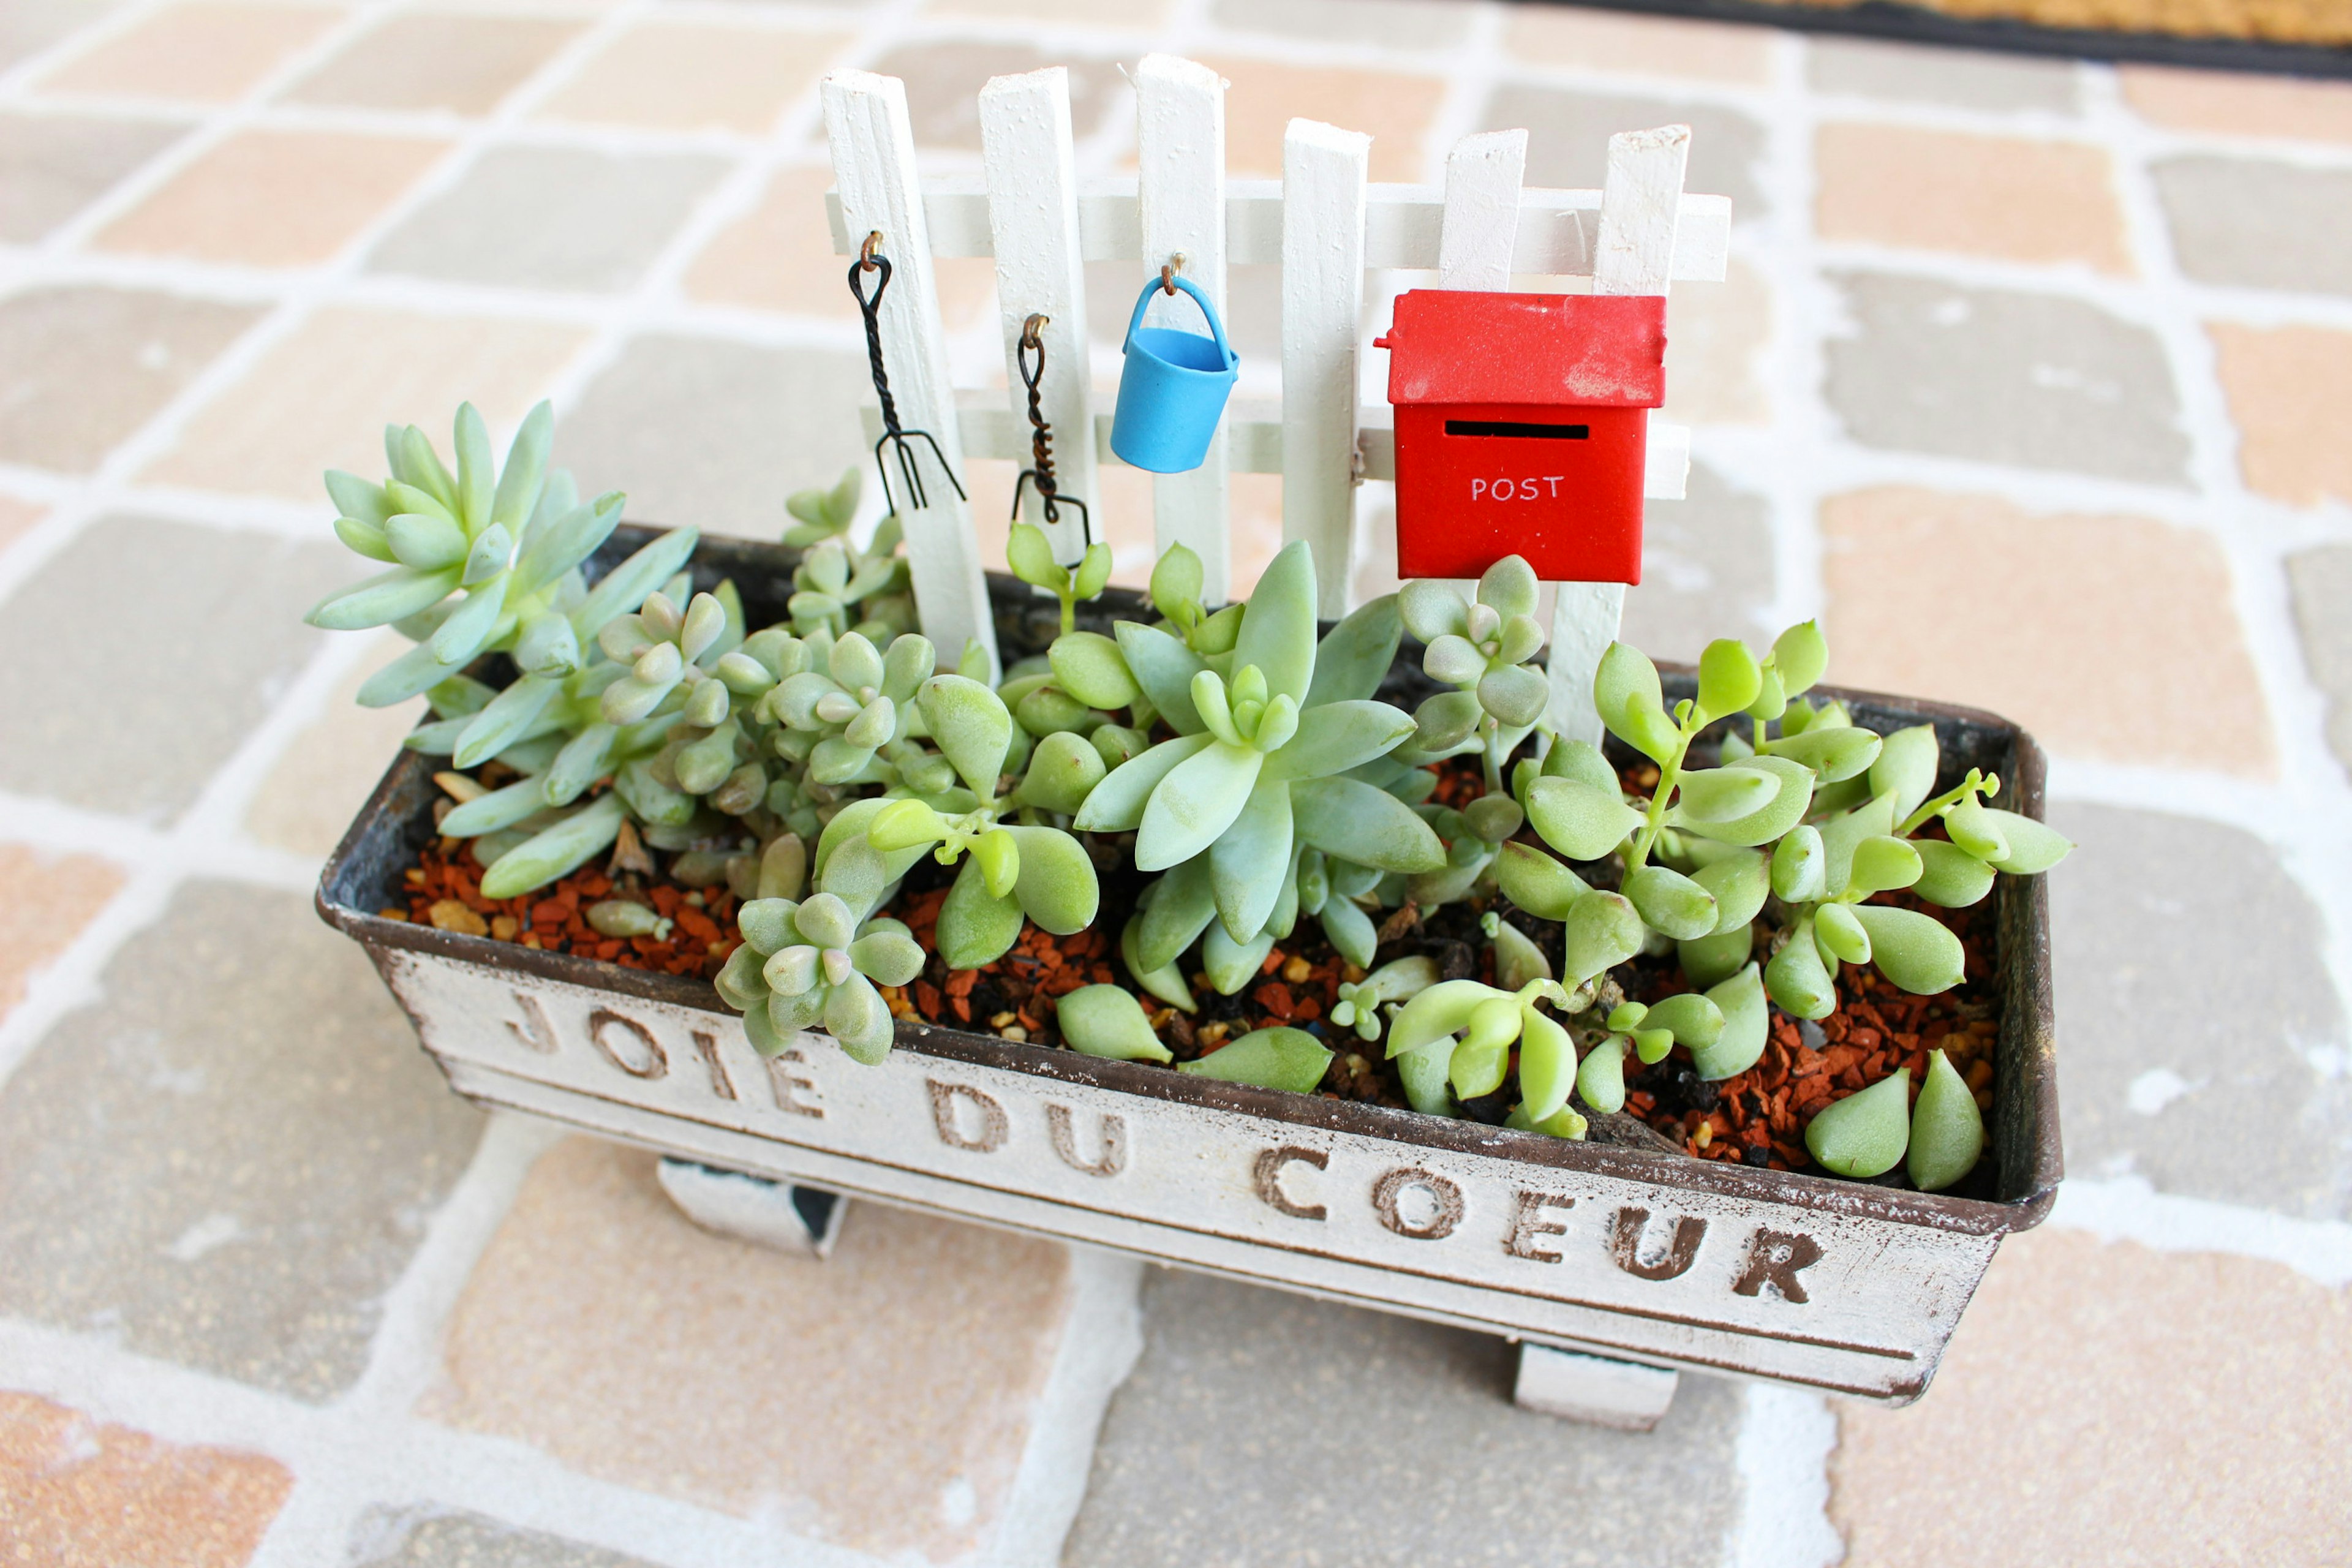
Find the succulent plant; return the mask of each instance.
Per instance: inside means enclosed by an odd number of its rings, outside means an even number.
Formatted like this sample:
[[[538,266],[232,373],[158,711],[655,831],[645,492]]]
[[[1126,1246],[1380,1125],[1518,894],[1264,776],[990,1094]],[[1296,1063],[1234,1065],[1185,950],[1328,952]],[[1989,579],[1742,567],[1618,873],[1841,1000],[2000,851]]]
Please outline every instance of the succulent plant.
[[[722,999],[744,1013],[750,1040],[763,1056],[783,1050],[792,1035],[821,1024],[854,1059],[872,1064],[886,1057],[896,1035],[893,1016],[875,985],[905,985],[919,973],[926,957],[906,926],[895,920],[873,918],[830,890],[797,902],[781,899],[756,900],[741,907],[738,918],[744,942],[728,960],[716,983]]]
[[[1110,771],[1088,794],[1074,822],[1078,830],[1100,833],[1136,831],[1135,863],[1141,871],[1166,871],[1138,932],[1137,957],[1147,971],[1162,968],[1217,921],[1213,938],[1237,949],[1262,941],[1283,904],[1295,915],[1299,846],[1393,873],[1432,869],[1444,860],[1439,839],[1401,800],[1349,772],[1381,758],[1414,730],[1409,715],[1371,699],[1402,635],[1392,598],[1376,600],[1347,617],[1318,644],[1312,554],[1299,541],[1276,554],[1247,604],[1222,673],[1174,635],[1136,623],[1119,623],[1118,645],[1135,682],[1177,734]]]
[[[1381,1006],[1386,1004],[1392,1009],[1440,982],[1440,972],[1434,961],[1424,955],[1412,955],[1398,959],[1367,973],[1361,981],[1339,984],[1337,999],[1329,1016],[1335,1026],[1353,1029],[1359,1038],[1370,1043],[1380,1038],[1383,1024]]]
[[[1498,810],[1512,804],[1503,792],[1503,764],[1543,716],[1550,690],[1547,674],[1530,663],[1544,647],[1544,630],[1537,619],[1538,581],[1528,562],[1515,553],[1491,565],[1476,584],[1475,600],[1465,604],[1452,584],[1422,580],[1405,584],[1398,598],[1405,629],[1424,644],[1423,670],[1433,679],[1455,688],[1454,699],[1433,699],[1450,725],[1466,718],[1473,723],[1462,744],[1475,738],[1483,752],[1487,789]],[[1511,836],[1505,830],[1494,841]]]
[[[486,424],[470,403],[460,406],[455,423],[453,475],[419,426],[386,426],[385,446],[390,478],[380,486],[339,470],[327,474],[327,489],[339,511],[334,529],[348,548],[391,569],[325,598],[305,617],[314,626],[344,631],[391,624],[419,645],[367,680],[359,693],[362,705],[383,706],[407,700],[457,674],[484,652],[512,650],[528,636],[534,660],[559,662],[566,646],[593,632],[576,613],[585,595],[577,569],[616,526],[624,499],[617,491],[580,505],[568,477],[550,476],[547,464],[553,424],[551,405],[542,402],[522,421],[501,471],[494,459]]]
[[[1011,573],[1024,582],[1055,595],[1059,604],[1061,634],[1067,636],[1074,630],[1076,603],[1098,597],[1108,581],[1114,562],[1109,545],[1098,542],[1087,545],[1079,562],[1067,567],[1055,561],[1051,545],[1043,531],[1030,523],[1015,521],[1010,531],[1006,560]]]
[[[783,534],[783,543],[805,551],[793,574],[794,592],[786,605],[792,631],[804,637],[824,632],[837,637],[853,630],[877,645],[887,645],[894,636],[917,629],[908,563],[897,552],[904,533],[896,514],[884,517],[863,550],[853,544],[848,534],[862,496],[862,474],[853,466],[831,489],[805,489],[787,499],[786,510],[797,520]]]
[[[1018,939],[1024,917],[1055,935],[1072,934],[1094,922],[1100,895],[1092,858],[1076,838],[1055,826],[1003,821],[1016,807],[997,792],[1014,723],[1000,697],[981,682],[958,675],[940,675],[924,682],[916,699],[934,737],[969,791],[970,809],[949,814],[929,801],[912,797],[879,803],[864,821],[866,840],[884,854],[913,853],[930,847],[940,864],[964,863],[939,914],[936,934],[940,952],[951,969],[975,968],[995,961]]]

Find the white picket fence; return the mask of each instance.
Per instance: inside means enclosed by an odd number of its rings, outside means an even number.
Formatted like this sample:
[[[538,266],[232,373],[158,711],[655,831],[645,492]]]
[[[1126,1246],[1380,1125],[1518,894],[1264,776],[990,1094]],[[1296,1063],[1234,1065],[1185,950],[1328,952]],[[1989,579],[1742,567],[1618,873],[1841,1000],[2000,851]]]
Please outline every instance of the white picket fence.
[[[1312,543],[1327,616],[1347,608],[1359,481],[1393,478],[1393,441],[1385,405],[1358,407],[1365,276],[1370,268],[1435,270],[1441,288],[1504,289],[1514,273],[1591,276],[1596,293],[1664,295],[1671,280],[1721,280],[1732,220],[1728,198],[1683,192],[1689,129],[1673,126],[1612,136],[1602,191],[1525,189],[1526,131],[1471,134],[1450,152],[1443,190],[1369,182],[1370,136],[1299,118],[1286,127],[1281,181],[1226,179],[1223,80],[1202,64],[1154,54],[1131,72],[1137,99],[1138,175],[1081,184],[1076,174],[1066,76],[1060,67],[992,79],[979,95],[982,174],[922,182],[901,81],[856,69],[829,73],[822,91],[837,188],[828,197],[836,253],[848,258],[874,233],[896,268],[881,310],[881,340],[893,396],[905,428],[928,430],[960,479],[966,458],[1026,458],[1030,440],[1015,348],[1025,319],[1045,314],[1043,411],[1054,428],[1061,490],[1094,504],[1112,420],[1092,404],[1084,268],[1088,261],[1135,261],[1135,288],[1172,262],[1224,312],[1229,264],[1280,264],[1283,396],[1277,408],[1236,397],[1199,469],[1153,478],[1157,547],[1184,542],[1202,557],[1213,604],[1230,589],[1229,474],[1281,473],[1284,539]],[[929,484],[929,507],[903,513],[916,595],[927,633],[950,654],[974,637],[996,658],[978,540],[967,505],[947,485]],[[1008,385],[1004,391],[952,388],[932,259],[993,256]],[[1560,584],[1551,636],[1555,722],[1564,733],[1600,737],[1589,698],[1591,668],[1617,630],[1622,584]],[[1653,420],[1648,430],[1647,497],[1680,498],[1688,465],[1688,430]],[[1068,517],[1053,540],[1059,558],[1075,559],[1082,541]],[[878,411],[868,409],[868,442],[881,435]]]

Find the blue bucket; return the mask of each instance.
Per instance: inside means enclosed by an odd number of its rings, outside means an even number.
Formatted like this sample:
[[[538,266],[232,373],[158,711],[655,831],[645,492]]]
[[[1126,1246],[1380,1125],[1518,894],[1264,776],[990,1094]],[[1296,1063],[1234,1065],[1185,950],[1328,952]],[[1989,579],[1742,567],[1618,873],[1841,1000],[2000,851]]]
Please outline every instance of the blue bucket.
[[[1192,297],[1202,313],[1212,335],[1140,325],[1153,294],[1164,287],[1159,278],[1149,280],[1139,297],[1122,348],[1125,358],[1110,442],[1113,454],[1135,468],[1160,473],[1189,472],[1202,464],[1237,374],[1238,357],[1228,344],[1219,318],[1197,285],[1181,276],[1172,278],[1173,285]]]

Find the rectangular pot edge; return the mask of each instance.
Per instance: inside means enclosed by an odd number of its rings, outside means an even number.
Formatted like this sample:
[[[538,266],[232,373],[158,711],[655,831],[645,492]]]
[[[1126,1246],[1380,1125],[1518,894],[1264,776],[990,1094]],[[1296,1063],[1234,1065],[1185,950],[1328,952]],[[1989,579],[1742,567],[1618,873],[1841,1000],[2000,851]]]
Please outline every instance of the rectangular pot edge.
[[[901,1022],[898,1047],[932,1058],[986,1065],[1044,1079],[1080,1083],[1164,1100],[1183,1101],[1289,1125],[1324,1128],[1430,1148],[1477,1153],[1824,1212],[1974,1235],[2004,1234],[2033,1227],[2048,1215],[2063,1171],[2058,1132],[2046,889],[2040,876],[2003,879],[1998,889],[2003,1012],[1999,1050],[2001,1082],[1990,1134],[2001,1159],[2005,1196],[1992,1201],[1927,1194],[1549,1137],[1381,1107],[1203,1079],[1141,1064],[1105,1060],[972,1033]],[[332,892],[375,835],[399,834],[403,795],[421,801],[429,790],[430,760],[405,750],[394,760],[323,868],[313,903],[322,920],[381,958],[383,949],[404,949],[730,1016],[709,984],[419,926],[339,902]],[[1946,719],[2007,734],[2011,744],[2007,793],[2014,810],[2042,816],[2045,767],[2040,746],[2020,727],[1979,710],[1824,687],[1821,694],[1923,719]],[[1006,578],[1002,585],[1027,595],[1026,586]],[[1682,667],[1661,665],[1662,672],[1688,676]]]

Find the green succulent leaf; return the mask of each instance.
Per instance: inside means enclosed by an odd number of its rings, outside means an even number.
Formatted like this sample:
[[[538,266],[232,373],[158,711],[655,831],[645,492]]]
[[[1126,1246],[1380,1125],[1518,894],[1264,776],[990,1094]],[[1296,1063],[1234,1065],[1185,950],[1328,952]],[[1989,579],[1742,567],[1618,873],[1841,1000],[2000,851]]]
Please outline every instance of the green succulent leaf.
[[[1157,969],[1147,970],[1139,966],[1137,945],[1142,923],[1140,916],[1129,918],[1123,930],[1120,941],[1121,957],[1131,977],[1148,993],[1189,1014],[1197,1011],[1197,1005],[1185,980],[1181,964],[1172,961]]]
[[[1730,976],[1710,986],[1705,995],[1717,1008],[1723,1022],[1720,1031],[1710,1044],[1693,1047],[1693,1067],[1702,1080],[1717,1081],[1744,1073],[1760,1058],[1767,1042],[1769,1018],[1765,988],[1759,965],[1749,962]]]
[[[1122,621],[1115,624],[1116,639],[1129,673],[1150,700],[1180,736],[1198,734],[1206,727],[1192,697],[1192,682],[1208,665],[1179,638],[1139,623]]]
[[[1693,940],[1714,933],[1718,922],[1718,907],[1712,894],[1696,880],[1664,866],[1645,865],[1626,874],[1620,888],[1648,927],[1674,940]]]
[[[1854,849],[1844,893],[1851,898],[1867,897],[1872,894],[1909,888],[1917,880],[1923,870],[1923,858],[1911,843],[1893,836],[1880,836],[1864,839]]]
[[[916,699],[933,740],[971,789],[983,799],[993,799],[1012,738],[1013,720],[1003,700],[983,684],[958,675],[940,675],[924,681]]]
[[[1628,1042],[1622,1035],[1612,1035],[1586,1053],[1577,1072],[1576,1086],[1579,1096],[1596,1111],[1612,1113],[1622,1110],[1624,1103],[1623,1062]]]
[[[1170,1062],[1172,1055],[1155,1035],[1141,1005],[1129,992],[1116,984],[1099,984],[1081,987],[1064,995],[1056,1005],[1056,1017],[1065,1043],[1079,1053],[1101,1058]]]
[[[1360,967],[1369,967],[1377,952],[1377,931],[1369,915],[1350,899],[1334,897],[1328,900],[1317,913],[1327,937],[1342,957]]]
[[[1906,820],[1933,793],[1940,760],[1937,739],[1932,723],[1906,728],[1885,737],[1879,754],[1870,765],[1868,788],[1873,795],[1891,795],[1896,821]]]
[[[1209,861],[1205,854],[1172,869],[1152,887],[1138,936],[1136,958],[1147,972],[1171,965],[1209,926],[1216,913]]]
[[[1220,742],[1204,748],[1170,770],[1152,792],[1144,811],[1135,849],[1136,866],[1146,872],[1164,869],[1200,854],[1227,830],[1247,804],[1265,758],[1253,749]]]
[[[1140,689],[1129,671],[1118,642],[1098,633],[1076,631],[1056,637],[1047,655],[1058,687],[1094,710],[1114,710],[1128,707],[1136,700]]]
[[[1925,1081],[1911,1111],[1906,1171],[1915,1187],[1923,1192],[1939,1191],[1955,1184],[1972,1171],[1981,1156],[1986,1138],[1981,1114],[1965,1081],[1940,1048],[1930,1053]]]
[[[1980,859],[1994,863],[2008,858],[2011,850],[2004,831],[2005,825],[1972,794],[1965,796],[1944,816],[1945,829],[1951,841]]]
[[[622,800],[610,792],[500,856],[485,873],[480,886],[486,899],[514,898],[564,876],[612,846],[627,814]]]
[[[2020,814],[1996,808],[1981,807],[1981,816],[2007,847],[2007,852],[1990,858],[1987,862],[2000,871],[2017,875],[2039,874],[2058,863],[2073,848],[2073,844],[2045,824]]]
[[[1520,1110],[1529,1121],[1545,1121],[1563,1109],[1577,1082],[1577,1056],[1573,1041],[1565,1027],[1528,1003],[1520,1003],[1521,1013],[1517,1077],[1522,1097]]]
[[[1524,805],[1529,820],[1544,841],[1570,859],[1591,862],[1611,853],[1642,825],[1643,815],[1628,805],[1613,784],[1604,789],[1573,778],[1538,777],[1528,785]]]
[[[1793,828],[1772,849],[1772,891],[1783,903],[1809,904],[1827,896],[1829,889],[1829,852],[1822,845],[1821,829],[1810,826]]]
[[[1208,926],[1202,945],[1202,967],[1210,985],[1221,994],[1233,995],[1255,981],[1276,938],[1269,930],[1246,940],[1233,939],[1220,921]]]
[[[1445,862],[1444,846],[1425,822],[1395,796],[1353,777],[1338,775],[1294,783],[1291,793],[1297,838],[1334,858],[1385,870],[1408,874],[1433,870]]]
[[[1788,698],[1798,697],[1816,684],[1826,670],[1828,653],[1826,641],[1816,621],[1810,620],[1789,627],[1776,639],[1771,659]]]
[[[1099,888],[1094,864],[1082,844],[1068,833],[1055,828],[1015,825],[997,830],[1008,834],[1019,850],[1019,873],[1013,894],[1024,912],[1042,929],[1055,935],[1069,935],[1091,926],[1099,909]]]
[[[1827,903],[1817,909],[1814,915],[1813,938],[1825,956],[1842,963],[1859,964],[1870,962],[1872,950],[1868,933],[1849,906]]]
[[[1712,935],[1744,929],[1760,913],[1770,893],[1770,859],[1759,849],[1738,849],[1711,861],[1692,874],[1692,879],[1715,899],[1717,914]]]
[[[1080,831],[1101,833],[1133,831],[1140,826],[1152,794],[1175,768],[1218,742],[1206,733],[1194,733],[1161,742],[1113,770],[1089,793],[1073,825]]]
[[[1286,779],[1319,777],[1349,771],[1389,752],[1415,730],[1412,718],[1389,704],[1365,700],[1344,700],[1306,708],[1299,713],[1297,729],[1287,742],[1268,755],[1265,771],[1270,778]]]
[[[1743,816],[1722,821],[1699,822],[1685,816],[1678,808],[1668,815],[1668,824],[1716,842],[1742,847],[1757,847],[1778,840],[1798,826],[1811,800],[1815,779],[1811,771],[1789,760],[1769,755],[1759,755],[1730,763],[1715,772],[1755,771],[1778,779],[1779,787],[1769,804]]]
[[[1631,958],[1641,950],[1644,934],[1642,921],[1631,902],[1621,894],[1596,890],[1575,901],[1564,921],[1563,982],[1571,988]]]
[[[1695,826],[1735,822],[1750,816],[1770,805],[1781,788],[1781,781],[1770,773],[1746,767],[1727,767],[1686,772],[1679,779],[1675,805],[1680,821]]]
[[[1996,876],[1995,868],[1952,844],[1941,840],[1923,839],[1911,843],[1921,862],[1921,872],[1910,889],[1927,902],[1945,908],[1969,907],[1981,900],[1990,890]]]
[[[1706,937],[1677,943],[1677,957],[1684,973],[1692,984],[1707,989],[1737,973],[1749,959],[1754,939],[1753,924],[1734,927]]]
[[[1771,1000],[1785,1011],[1801,1019],[1816,1020],[1833,1011],[1837,1003],[1833,981],[1815,944],[1813,919],[1809,915],[1801,917],[1790,931],[1787,941],[1764,967],[1764,984]]]
[[[1419,1051],[1465,1028],[1478,1006],[1492,1000],[1516,1002],[1510,994],[1473,980],[1443,981],[1417,993],[1396,1013],[1390,1025],[1386,1053],[1390,1060]]]
[[[1837,783],[1861,775],[1870,770],[1883,752],[1883,739],[1873,731],[1850,725],[1832,728],[1809,727],[1802,734],[1771,742],[1771,753],[1800,763],[1815,772],[1823,783]]]
[[[1213,881],[1219,914],[1228,933],[1237,941],[1250,941],[1265,929],[1294,858],[1294,813],[1289,782],[1262,778],[1255,785],[1244,810],[1210,848]]]
[[[1965,953],[1961,941],[1938,921],[1920,911],[1874,905],[1856,905],[1852,912],[1870,936],[1873,961],[1880,973],[1902,989],[1916,994],[1937,994],[1958,984],[1964,975]]]
[[[950,970],[979,969],[1002,956],[1020,935],[1024,911],[1013,892],[1000,896],[991,892],[978,856],[968,856],[940,909],[934,934],[940,957]]]
[[[1861,1180],[1873,1179],[1894,1168],[1904,1157],[1909,1135],[1908,1068],[1905,1068],[1874,1084],[1828,1107],[1814,1117],[1805,1131],[1806,1146],[1819,1163],[1836,1173]]]
[[[1627,728],[1633,705],[1638,700],[1646,700],[1648,707],[1664,714],[1663,690],[1655,667],[1647,658],[1629,645],[1613,641],[1602,657],[1596,670],[1593,693],[1596,711],[1609,730],[1630,741],[1633,740]]]
[[[1437,580],[1416,580],[1404,584],[1397,598],[1402,626],[1425,646],[1444,636],[1463,634],[1466,628],[1467,605],[1450,584]]]
[[[1864,840],[1891,835],[1894,825],[1892,796],[1876,796],[1850,811],[1832,816],[1818,825],[1823,849],[1823,876],[1827,895],[1834,897],[1846,893],[1852,878],[1855,853]]]
[[[645,544],[597,583],[571,615],[576,630],[583,642],[597,636],[611,621],[632,612],[682,568],[699,541],[698,531],[691,526],[669,531]]]
[[[1276,1026],[1247,1033],[1208,1056],[1178,1065],[1181,1073],[1302,1094],[1313,1092],[1324,1078],[1333,1053],[1305,1030]]]
[[[1761,689],[1762,671],[1753,654],[1738,639],[1724,638],[1710,643],[1703,651],[1699,661],[1696,701],[1701,711],[1711,719],[1744,710],[1757,699]]]
[[[1549,697],[1549,683],[1543,672],[1527,665],[1508,664],[1488,670],[1478,681],[1475,694],[1483,709],[1506,726],[1523,727],[1533,724],[1544,711]]]
[[[1204,567],[1199,554],[1179,542],[1163,552],[1153,569],[1149,584],[1149,597],[1163,617],[1177,623],[1187,610],[1199,608],[1205,584]]]
[[[1075,814],[1082,807],[1090,792],[1108,773],[1100,754],[1086,736],[1064,731],[1046,736],[1036,744],[1017,796],[1023,804],[1065,816]]]
[[[1311,684],[1317,648],[1317,595],[1311,551],[1304,540],[1289,542],[1266,567],[1248,602],[1233,654],[1234,669],[1255,666],[1265,673],[1268,699],[1287,694],[1295,702],[1307,695]]]
[[[1390,670],[1401,643],[1402,629],[1396,595],[1372,599],[1339,621],[1317,647],[1313,679],[1300,705],[1307,713],[1325,705],[1370,700]]]
[[[326,596],[305,617],[309,624],[329,630],[356,630],[386,624],[412,616],[439,602],[458,585],[460,572],[454,566],[426,572],[403,566],[370,578],[354,586]]]

